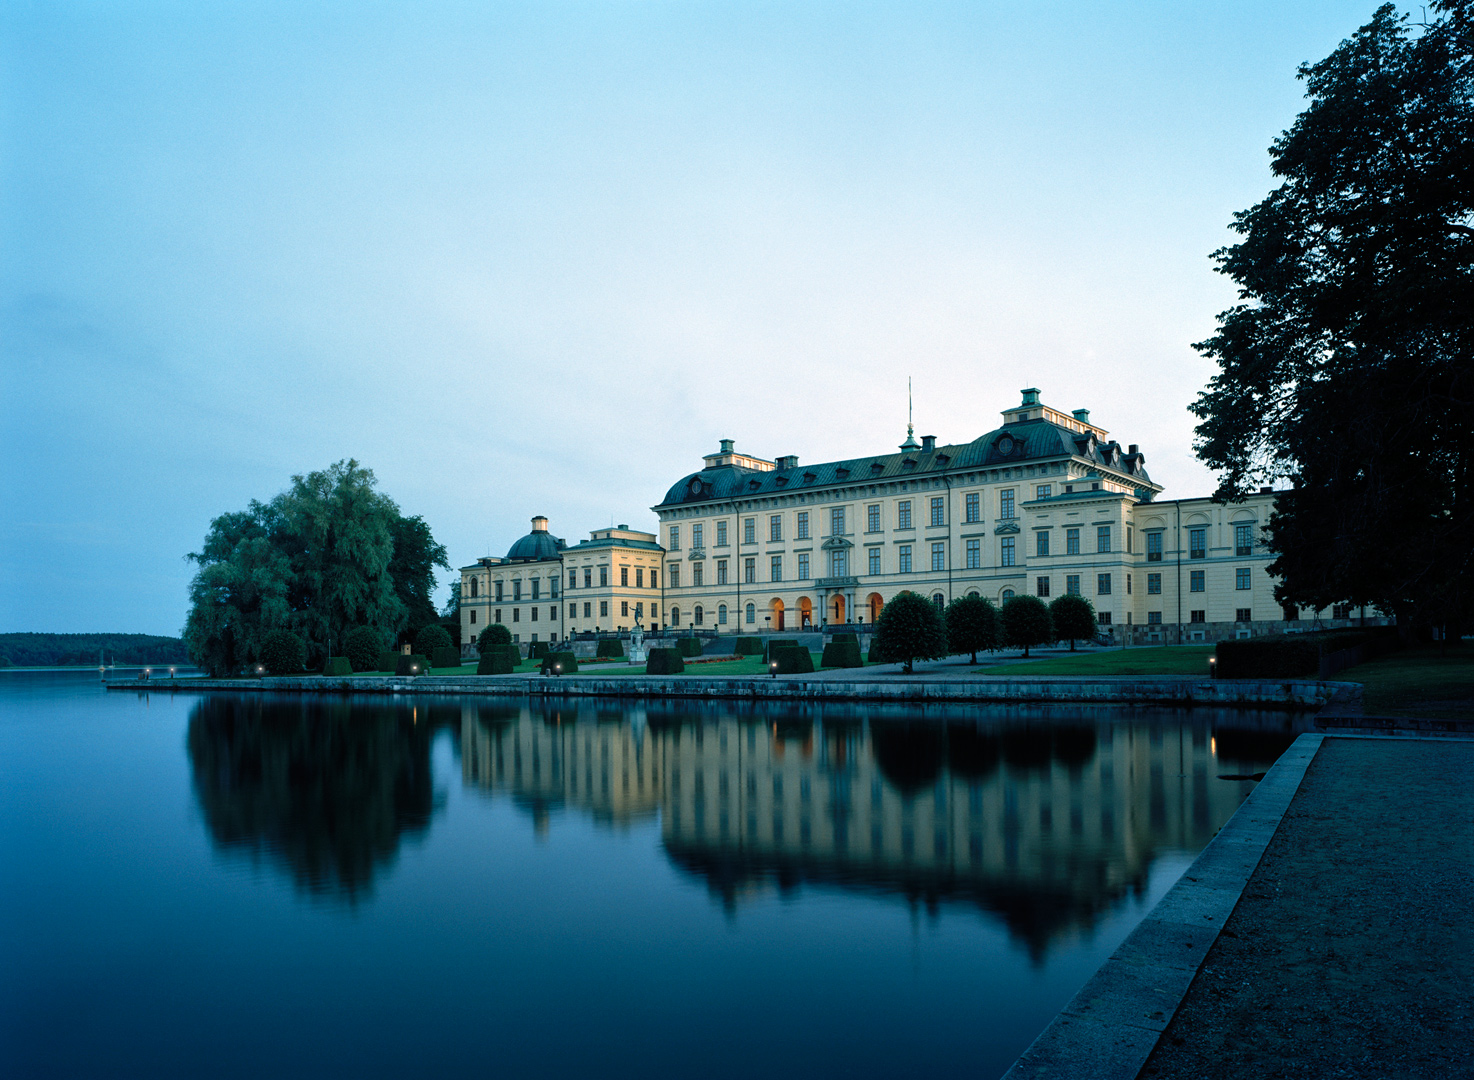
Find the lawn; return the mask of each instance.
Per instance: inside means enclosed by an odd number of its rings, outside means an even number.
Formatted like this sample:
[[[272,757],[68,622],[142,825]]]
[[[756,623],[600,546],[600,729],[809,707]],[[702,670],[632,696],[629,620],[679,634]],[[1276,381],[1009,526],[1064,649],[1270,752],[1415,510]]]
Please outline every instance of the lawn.
[[[1209,672],[1208,658],[1213,655],[1214,646],[1175,646],[1114,649],[1005,664],[994,664],[977,669],[978,674],[1031,676],[1042,675],[1186,675],[1207,677]]]
[[[1464,642],[1444,649],[1438,646],[1421,647],[1393,653],[1344,670],[1335,676],[1336,680],[1362,683],[1364,687],[1364,711],[1366,715],[1474,720],[1474,644]]]

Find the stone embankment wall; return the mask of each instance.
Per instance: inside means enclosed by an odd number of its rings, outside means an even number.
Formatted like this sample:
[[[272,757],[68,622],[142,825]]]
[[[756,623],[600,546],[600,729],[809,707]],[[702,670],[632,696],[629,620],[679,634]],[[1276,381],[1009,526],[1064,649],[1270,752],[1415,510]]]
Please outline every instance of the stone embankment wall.
[[[1339,695],[1343,701],[1361,691],[1357,684],[1300,680],[1285,681],[1093,678],[852,681],[754,678],[542,676],[504,676],[342,677],[309,676],[250,679],[131,680],[108,683],[110,689],[301,692],[340,694],[456,694],[549,697],[713,698],[790,701],[794,700],[981,703],[1070,702],[1234,706],[1252,708],[1318,709]]]

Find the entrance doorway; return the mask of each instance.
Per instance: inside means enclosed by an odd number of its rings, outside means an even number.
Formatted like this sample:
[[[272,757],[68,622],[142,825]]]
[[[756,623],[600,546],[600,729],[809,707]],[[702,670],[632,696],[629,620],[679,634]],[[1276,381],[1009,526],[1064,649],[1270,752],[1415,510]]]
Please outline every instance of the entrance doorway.
[[[843,624],[846,620],[846,616],[845,601],[843,595],[835,595],[832,599],[830,606],[831,616],[829,621],[833,624]]]
[[[785,611],[783,601],[778,598],[774,598],[770,603],[770,626],[775,631],[783,631],[785,628]]]
[[[800,623],[800,628],[807,628],[813,625],[813,618],[812,601],[806,596],[799,598],[798,607]]]
[[[869,620],[872,626],[878,622],[883,605],[883,601],[879,593],[872,593],[868,596],[867,601],[869,608]]]

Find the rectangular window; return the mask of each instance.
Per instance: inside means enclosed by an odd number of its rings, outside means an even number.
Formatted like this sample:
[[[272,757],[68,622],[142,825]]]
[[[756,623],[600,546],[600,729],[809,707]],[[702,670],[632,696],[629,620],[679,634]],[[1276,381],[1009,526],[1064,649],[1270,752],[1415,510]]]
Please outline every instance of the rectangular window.
[[[782,540],[782,519],[781,515],[770,515],[770,542]]]
[[[1048,556],[1050,552],[1049,532],[1046,530],[1036,531],[1036,556]]]
[[[1161,585],[1161,581],[1162,577],[1161,573],[1148,573],[1148,594],[1160,594],[1162,590]]]
[[[584,618],[587,619],[592,618],[592,602],[584,602]]]
[[[638,566],[635,570],[635,588],[644,588],[644,583],[643,579],[644,575],[644,569]]]
[[[494,617],[494,621],[499,624],[503,622],[502,613],[502,609],[495,609]]]
[[[941,497],[932,497],[930,503],[930,524],[934,527],[943,525],[945,523],[944,516],[944,499]]]
[[[728,546],[728,525],[727,521],[723,520],[716,523],[716,546],[721,547]]]
[[[609,602],[606,600],[600,602],[600,617],[607,617],[609,613]]]
[[[698,523],[692,525],[692,547],[699,549],[704,546],[704,525]]]
[[[798,576],[799,580],[808,580],[810,577],[810,555],[807,553],[801,553],[797,557]]]
[[[881,549],[877,547],[869,549],[868,554],[868,573],[871,575],[881,575]]]
[[[592,588],[592,569],[587,567],[584,570],[584,588]]]
[[[704,569],[702,564],[698,562],[692,566],[692,586],[699,587],[704,584]]]
[[[522,582],[519,580],[514,580],[512,584],[512,600],[515,602],[520,600],[522,595]]]
[[[668,571],[668,578],[672,588],[680,588],[680,565],[677,563],[670,563]]]
[[[843,577],[848,576],[847,550],[838,550],[830,553],[830,572],[832,577]]]
[[[1066,529],[1066,555],[1080,555],[1080,530],[1077,528]]]
[[[1206,614],[1205,610],[1198,609],[1190,610],[1190,622],[1195,623],[1206,623]]]
[[[475,624],[477,620],[477,613],[474,609],[469,611],[469,621],[471,624]]]
[[[1112,574],[1097,574],[1097,595],[1110,595],[1112,592]]]
[[[880,531],[880,507],[877,503],[867,506],[867,531],[871,533],[875,533]]]
[[[1046,576],[1041,576],[1036,578],[1036,595],[1040,597],[1046,597],[1050,596],[1050,578]]]
[[[966,542],[966,565],[968,569],[976,569],[981,567],[981,541],[977,539],[971,539]]]
[[[1007,489],[1000,492],[1000,517],[1004,519],[1011,519],[1015,517],[1015,491],[1012,489]]]
[[[911,545],[900,545],[898,552],[898,560],[899,564],[898,569],[900,573],[910,573],[912,569],[912,550]]]
[[[1052,484],[1041,484],[1036,487],[1036,498],[1040,500],[1050,498],[1052,494]]]
[[[628,601],[621,601],[621,612],[620,610],[621,617],[629,617],[629,605]]]
[[[770,581],[775,582],[782,582],[782,557],[778,555],[773,555],[770,560]]]
[[[1205,572],[1201,570],[1190,571],[1190,592],[1197,593],[1205,592]]]
[[[623,565],[620,569],[620,583],[621,587],[628,587],[629,583],[629,568]]]
[[[1097,612],[1097,620],[1099,625],[1108,626],[1112,624],[1112,613],[1108,611]]]
[[[1236,569],[1236,589],[1240,591],[1251,590],[1251,577],[1250,568],[1242,567]]]
[[[512,622],[516,623],[520,621],[520,608],[513,608],[512,613]]]
[[[533,606],[530,610],[530,617],[531,621],[538,621],[539,612],[539,608]]]
[[[728,585],[728,560],[724,559],[719,559],[716,564],[717,568],[717,585]]]
[[[946,568],[945,547],[945,543],[933,543],[931,547],[932,563],[931,567],[933,571],[944,571]]]
[[[845,534],[845,523],[846,519],[845,508],[841,507],[831,509],[831,535],[836,536],[841,536]]]
[[[1160,625],[1162,622],[1162,612],[1158,611],[1148,611],[1148,625]]]
[[[912,528],[911,510],[911,500],[903,500],[898,503],[897,514],[897,529],[908,529]]]
[[[1235,525],[1235,554],[1240,557],[1252,555],[1253,543],[1253,526],[1248,524]]]
[[[808,539],[810,535],[809,530],[809,511],[801,511],[797,513],[796,532],[798,539]]]
[[[1066,590],[1069,595],[1079,595],[1081,591],[1080,586],[1080,575],[1067,575],[1066,580]]]
[[[980,519],[980,497],[977,492],[966,494],[965,503],[965,515],[967,523],[977,523]]]
[[[755,537],[755,518],[745,518],[743,522],[743,542],[746,544],[752,544],[756,542]]]
[[[1132,593],[1132,574],[1128,572],[1126,575],[1126,593],[1131,596]]]
[[[658,569],[654,568],[651,568],[650,573],[650,588],[654,589],[658,589]]]
[[[719,606],[718,611],[718,616],[717,621],[719,625],[726,625],[728,620],[728,610],[725,604]]]
[[[503,588],[503,582],[499,580],[495,584],[495,601],[500,602],[504,599]]]
[[[1252,613],[1250,608],[1238,608],[1236,611],[1236,621],[1242,623],[1252,622]]]
[[[755,570],[755,558],[748,557],[744,561],[744,581],[749,584],[756,583]]]
[[[1097,527],[1097,553],[1111,553],[1111,527],[1107,525]]]
[[[1351,619],[1352,605],[1332,605],[1332,619]]]
[[[680,525],[671,525],[668,530],[669,538],[668,549],[674,551],[680,549]]]
[[[577,619],[577,603],[569,603],[568,617],[571,619]]]
[[[1015,538],[1011,537],[1006,537],[1001,540],[1001,554],[1000,565],[1006,567],[1011,567],[1015,565]]]
[[[570,569],[568,573],[568,589],[574,589],[577,587],[577,571],[574,569]]]
[[[1147,562],[1162,562],[1162,541],[1163,535],[1161,531],[1148,532],[1146,536],[1147,550]]]
[[[533,578],[531,581],[531,597],[534,601],[540,599],[540,591],[541,579],[537,578]]]
[[[1191,559],[1201,559],[1206,557],[1206,529],[1202,528],[1189,529],[1189,554]]]
[[[601,587],[608,587],[609,582],[608,575],[608,566],[601,566],[599,569],[599,583]]]

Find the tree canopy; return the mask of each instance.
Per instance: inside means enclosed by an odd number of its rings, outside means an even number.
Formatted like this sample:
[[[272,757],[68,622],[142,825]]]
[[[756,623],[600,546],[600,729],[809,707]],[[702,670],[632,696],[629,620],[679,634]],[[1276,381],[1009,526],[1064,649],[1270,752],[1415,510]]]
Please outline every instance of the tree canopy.
[[[290,487],[267,503],[252,501],[246,510],[223,514],[212,522],[201,551],[188,556],[200,566],[190,586],[191,606],[183,636],[193,660],[214,674],[227,674],[259,659],[265,635],[276,630],[292,631],[305,641],[311,663],[326,654],[329,639],[341,646],[349,629],[369,625],[387,638],[406,626],[412,611],[402,596],[429,608],[429,623],[437,617],[428,597],[434,586],[434,566],[448,566],[443,546],[436,544],[421,518],[403,519],[393,501],[377,490],[373,472],[348,459],[323,470],[293,477]]]
[[[972,662],[977,663],[977,652],[996,649],[999,645],[998,614],[991,602],[977,594],[970,594],[953,600],[945,610],[946,631],[949,649],[954,653],[970,652]]]
[[[1048,607],[1036,595],[1020,594],[1005,600],[1001,612],[1001,619],[1006,645],[1023,647],[1023,654],[1026,658],[1030,647],[1050,642],[1055,639],[1054,629]]]
[[[1093,638],[1096,632],[1096,617],[1093,606],[1089,600],[1077,594],[1066,593],[1053,600],[1049,606],[1049,612],[1056,636],[1070,641],[1070,651],[1076,651],[1076,640]]]
[[[947,639],[942,617],[935,604],[924,596],[908,590],[899,593],[883,607],[876,625],[877,648],[888,661],[902,661],[906,672],[912,672],[915,659],[938,659],[947,655]]]
[[[1288,481],[1292,489],[1278,496],[1268,529],[1280,601],[1321,608],[1336,602],[1373,605],[1413,624],[1464,624],[1472,607],[1469,579],[1474,549],[1474,219],[1474,43],[1467,0],[1435,2],[1433,22],[1414,26],[1389,4],[1324,60],[1300,68],[1310,104],[1270,149],[1274,174],[1283,180],[1262,202],[1236,215],[1233,228],[1244,239],[1213,254],[1220,270],[1239,285],[1241,303],[1220,315],[1217,334],[1196,346],[1221,369],[1195,404],[1199,456],[1220,471],[1219,498],[1232,500],[1257,483]]]

